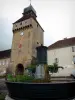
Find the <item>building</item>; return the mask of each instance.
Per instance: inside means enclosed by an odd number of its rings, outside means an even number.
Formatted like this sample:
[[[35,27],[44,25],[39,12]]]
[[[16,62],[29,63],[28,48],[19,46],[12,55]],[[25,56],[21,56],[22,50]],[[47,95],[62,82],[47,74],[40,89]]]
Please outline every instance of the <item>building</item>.
[[[43,34],[44,30],[43,29],[39,23],[36,18],[37,18],[36,12],[34,8],[33,9],[32,5],[30,5],[26,8],[25,8],[22,14],[23,14],[23,16],[15,22],[13,24],[13,38],[12,42],[11,55],[11,61],[10,61],[13,65],[13,69],[12,69],[14,73],[16,70],[20,70],[18,69],[23,70],[21,69],[19,68],[22,67],[23,67],[23,69],[25,68],[27,64],[31,62],[32,58],[35,57],[36,59],[36,47],[41,44],[43,44]]]
[[[31,4],[23,10],[22,17],[15,22],[13,24],[13,30],[12,28],[13,34],[12,46],[11,50],[7,50],[3,51],[0,52],[0,65],[1,70],[7,70],[3,68],[6,68],[6,64],[8,66],[9,63],[12,64],[13,68],[12,66],[12,71],[14,74],[16,70],[24,70],[24,69],[27,65],[28,64],[31,62],[32,58],[36,58],[36,47],[42,44],[43,44],[43,37],[44,39],[43,34],[44,30],[43,29],[37,20],[37,17],[35,9],[33,8]]]
[[[73,70],[71,69],[75,67],[75,37],[71,37],[73,38],[66,38],[62,40],[60,40],[54,43],[48,47],[47,57],[48,63],[48,65],[52,65],[54,63],[58,63],[59,66],[63,66],[64,67],[64,71],[60,72],[64,75],[64,73],[68,73],[68,74]]]
[[[6,68],[8,67],[10,60],[11,50],[10,49],[8,50],[0,51],[0,75],[6,72]]]

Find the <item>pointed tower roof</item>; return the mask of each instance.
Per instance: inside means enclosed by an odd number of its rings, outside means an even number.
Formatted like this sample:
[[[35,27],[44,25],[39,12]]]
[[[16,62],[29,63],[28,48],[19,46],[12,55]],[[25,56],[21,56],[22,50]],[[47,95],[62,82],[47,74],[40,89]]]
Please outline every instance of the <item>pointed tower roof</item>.
[[[26,8],[24,8],[23,14],[25,14],[31,11],[33,11],[33,12],[36,16],[36,12],[32,5],[31,4]]]
[[[24,8],[22,15],[23,13],[23,15],[20,19],[13,23],[14,24],[25,20],[31,17],[33,17],[35,20],[37,16],[36,17],[36,12],[32,5],[30,4],[28,7]]]

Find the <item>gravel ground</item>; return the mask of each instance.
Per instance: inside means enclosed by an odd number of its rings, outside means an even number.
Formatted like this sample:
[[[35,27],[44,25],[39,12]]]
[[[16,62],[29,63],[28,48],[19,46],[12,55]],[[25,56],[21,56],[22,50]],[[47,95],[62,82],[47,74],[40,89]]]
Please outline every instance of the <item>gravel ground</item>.
[[[5,79],[0,79],[0,94],[7,94],[8,93],[7,88],[5,83]]]

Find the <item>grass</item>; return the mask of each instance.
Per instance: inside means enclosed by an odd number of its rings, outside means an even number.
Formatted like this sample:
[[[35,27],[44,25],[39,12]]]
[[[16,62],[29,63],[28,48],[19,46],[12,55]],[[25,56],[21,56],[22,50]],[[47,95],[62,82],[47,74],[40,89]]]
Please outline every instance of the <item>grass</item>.
[[[4,94],[0,94],[0,100],[5,100],[5,95]]]

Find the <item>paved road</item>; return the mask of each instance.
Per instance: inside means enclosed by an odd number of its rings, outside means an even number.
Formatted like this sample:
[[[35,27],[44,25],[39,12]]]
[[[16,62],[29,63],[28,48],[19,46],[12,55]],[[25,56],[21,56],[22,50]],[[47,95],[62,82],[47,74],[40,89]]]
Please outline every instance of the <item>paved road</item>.
[[[3,93],[3,94],[7,94],[8,93],[7,88],[5,83],[5,79],[0,79],[0,94]]]

